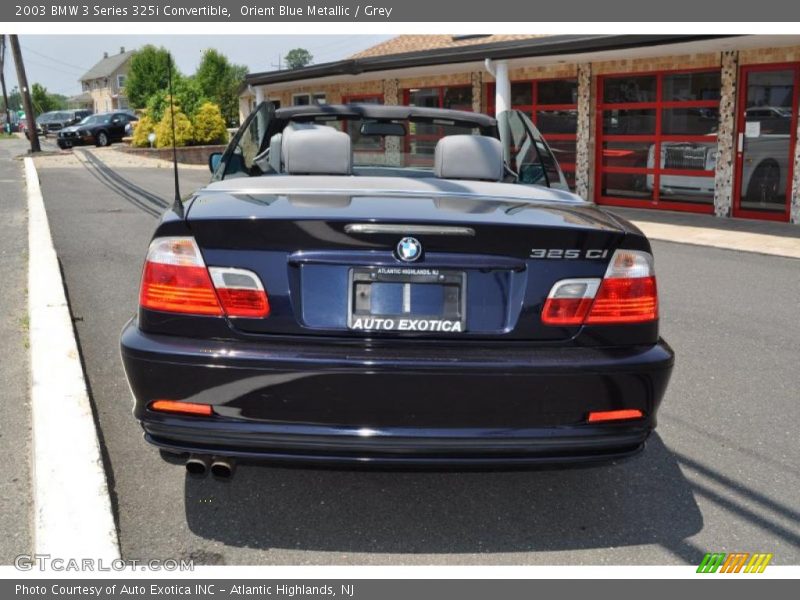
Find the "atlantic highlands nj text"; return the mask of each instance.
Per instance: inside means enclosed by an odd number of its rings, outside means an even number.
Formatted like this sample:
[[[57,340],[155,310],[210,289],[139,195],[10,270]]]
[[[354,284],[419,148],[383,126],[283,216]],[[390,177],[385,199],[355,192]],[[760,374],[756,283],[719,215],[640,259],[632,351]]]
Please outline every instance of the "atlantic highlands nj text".
[[[369,4],[346,5],[338,4],[299,4],[294,5],[274,4],[242,4],[237,7],[210,4],[206,5],[182,6],[171,4],[148,5],[122,2],[115,4],[104,5],[88,4],[14,4],[14,16],[24,20],[71,18],[123,17],[143,20],[209,18],[227,19],[244,17],[265,19],[276,18],[320,19],[329,18],[338,20],[363,18],[373,20],[382,18],[389,19],[394,9],[390,6]]]

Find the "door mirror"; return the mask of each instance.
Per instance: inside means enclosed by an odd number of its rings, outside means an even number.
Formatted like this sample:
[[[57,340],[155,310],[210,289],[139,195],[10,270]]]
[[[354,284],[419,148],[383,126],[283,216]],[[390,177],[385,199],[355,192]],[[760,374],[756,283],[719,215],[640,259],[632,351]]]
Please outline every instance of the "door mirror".
[[[214,152],[209,155],[208,162],[209,170],[213,173],[215,172],[221,163],[223,154],[220,152]]]

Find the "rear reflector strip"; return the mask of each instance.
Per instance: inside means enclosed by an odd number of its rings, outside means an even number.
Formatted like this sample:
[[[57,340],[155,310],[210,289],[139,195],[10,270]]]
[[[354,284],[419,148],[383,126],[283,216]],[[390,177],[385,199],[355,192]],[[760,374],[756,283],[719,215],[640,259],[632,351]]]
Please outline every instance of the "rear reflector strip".
[[[149,404],[150,410],[161,412],[180,414],[184,414],[196,416],[213,416],[213,410],[212,405],[169,400],[156,400]]]
[[[600,411],[590,412],[588,416],[588,422],[591,423],[612,421],[633,420],[643,418],[643,411],[636,409],[621,409],[623,410]]]

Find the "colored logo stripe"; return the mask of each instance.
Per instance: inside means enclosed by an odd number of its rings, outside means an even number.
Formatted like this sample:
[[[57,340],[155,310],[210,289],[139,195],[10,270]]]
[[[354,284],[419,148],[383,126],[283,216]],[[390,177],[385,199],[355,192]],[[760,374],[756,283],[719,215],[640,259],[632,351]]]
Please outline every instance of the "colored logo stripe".
[[[767,566],[773,558],[773,554],[769,553],[757,553],[751,554],[738,552],[729,554],[721,553],[707,553],[696,570],[697,573],[715,573],[718,571],[721,573],[763,573]]]

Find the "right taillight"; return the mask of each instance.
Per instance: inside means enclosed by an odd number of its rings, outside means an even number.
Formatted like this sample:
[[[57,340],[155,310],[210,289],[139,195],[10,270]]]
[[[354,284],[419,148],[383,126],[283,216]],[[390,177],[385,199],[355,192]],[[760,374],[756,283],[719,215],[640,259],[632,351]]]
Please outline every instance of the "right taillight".
[[[572,326],[584,324],[605,325],[648,322],[658,319],[658,308],[657,289],[652,256],[647,252],[635,250],[616,250],[602,280],[594,278],[561,280],[553,286],[542,311],[542,322],[548,325],[561,326]]]
[[[150,245],[145,263],[140,290],[140,307],[156,311],[213,316],[242,317],[259,318],[268,316],[270,311],[268,297],[258,276],[252,272],[244,269],[213,267],[207,269],[195,240],[190,237],[164,237],[155,239]]]

